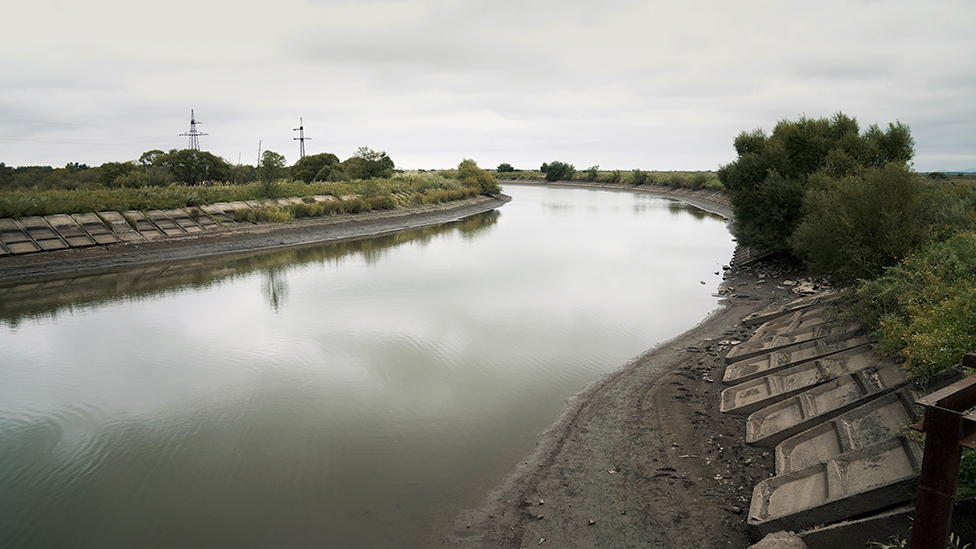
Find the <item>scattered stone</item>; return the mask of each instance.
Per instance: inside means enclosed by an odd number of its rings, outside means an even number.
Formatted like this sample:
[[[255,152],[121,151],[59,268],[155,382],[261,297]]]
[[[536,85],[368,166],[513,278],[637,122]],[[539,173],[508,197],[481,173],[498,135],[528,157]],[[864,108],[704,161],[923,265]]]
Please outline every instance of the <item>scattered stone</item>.
[[[588,525],[592,526],[593,525],[595,524],[595,520],[590,519],[589,521],[588,519]]]

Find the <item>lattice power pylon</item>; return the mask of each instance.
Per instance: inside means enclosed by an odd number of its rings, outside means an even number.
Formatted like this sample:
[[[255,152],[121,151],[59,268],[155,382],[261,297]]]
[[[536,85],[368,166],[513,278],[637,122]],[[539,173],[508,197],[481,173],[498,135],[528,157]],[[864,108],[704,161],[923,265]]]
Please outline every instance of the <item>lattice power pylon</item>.
[[[199,142],[198,137],[209,134],[197,131],[196,125],[203,123],[196,121],[193,109],[191,109],[190,131],[186,133],[179,134],[179,136],[189,136],[189,141],[188,148],[194,150],[199,150]]]
[[[305,155],[305,151],[304,140],[309,140],[312,138],[306,138],[304,135],[304,130],[303,121],[300,116],[300,126],[292,131],[299,131],[301,137],[293,138],[293,140],[300,140],[300,158],[303,158]]]

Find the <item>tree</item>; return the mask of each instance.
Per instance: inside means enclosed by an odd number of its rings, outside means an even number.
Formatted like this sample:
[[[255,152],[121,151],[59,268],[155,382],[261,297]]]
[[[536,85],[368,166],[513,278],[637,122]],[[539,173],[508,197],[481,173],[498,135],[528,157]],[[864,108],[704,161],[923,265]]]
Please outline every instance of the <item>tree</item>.
[[[540,169],[545,175],[546,181],[553,182],[563,180],[571,180],[575,172],[575,168],[573,165],[558,161],[554,161],[548,164],[543,163]]]
[[[264,187],[266,195],[270,197],[273,193],[273,188],[274,182],[285,177],[287,172],[285,156],[270,150],[266,150],[262,153],[261,162],[257,170],[258,176]]]
[[[515,171],[514,167],[510,164],[506,163],[502,163],[497,167],[496,171],[499,173],[511,173]]]
[[[308,183],[315,181],[322,181],[327,180],[331,171],[331,167],[337,165],[339,161],[338,157],[331,153],[321,153],[319,154],[305,156],[297,161],[292,168],[292,178],[296,181],[302,181]]]
[[[810,186],[811,177],[815,175],[840,178],[861,173],[868,167],[880,167],[890,163],[905,167],[914,154],[913,143],[908,126],[898,123],[890,124],[885,132],[874,124],[862,136],[856,120],[837,112],[832,118],[810,119],[802,117],[797,121],[780,121],[770,136],[760,129],[741,133],[733,140],[738,159],[718,169],[718,176],[728,193],[734,212],[733,232],[741,244],[769,251],[790,251],[790,238],[801,221],[804,196]]]
[[[231,172],[231,166],[224,160],[208,152],[191,149],[185,149],[179,150],[173,149],[165,154],[155,155],[152,159],[152,165],[165,168],[170,171],[176,180],[191,185],[195,185],[210,181],[225,181]]]
[[[360,147],[355,155],[342,163],[342,166],[345,170],[349,178],[354,179],[388,178],[392,176],[395,165],[385,152],[381,151],[377,152],[367,147]]]

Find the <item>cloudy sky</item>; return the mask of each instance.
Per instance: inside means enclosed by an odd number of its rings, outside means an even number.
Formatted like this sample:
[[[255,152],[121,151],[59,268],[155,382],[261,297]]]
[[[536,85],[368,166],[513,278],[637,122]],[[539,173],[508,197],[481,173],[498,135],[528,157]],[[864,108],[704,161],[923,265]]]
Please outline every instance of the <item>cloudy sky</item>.
[[[487,168],[506,162],[520,168],[537,168],[542,162],[561,160],[582,168],[669,170],[712,170],[735,159],[731,141],[739,131],[774,127],[778,120],[827,117],[838,111],[856,117],[862,128],[897,121],[910,125],[916,144],[915,168],[920,171],[976,169],[976,1],[731,1],[502,0],[282,1],[0,1],[0,161],[15,166],[136,160],[144,150],[186,148],[191,108],[200,124],[200,146],[230,161],[254,164],[259,146],[284,154],[290,164],[299,158],[298,121],[304,120],[307,153],[332,152],[345,159],[362,146],[386,151],[401,169],[445,168],[471,157]]]

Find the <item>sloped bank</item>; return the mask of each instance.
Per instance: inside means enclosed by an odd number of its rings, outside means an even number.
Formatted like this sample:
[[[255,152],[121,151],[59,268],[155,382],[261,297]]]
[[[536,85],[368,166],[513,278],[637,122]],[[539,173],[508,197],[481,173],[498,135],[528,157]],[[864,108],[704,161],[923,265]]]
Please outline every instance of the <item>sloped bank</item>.
[[[424,226],[441,224],[496,209],[511,200],[507,195],[483,196],[446,203],[363,213],[301,219],[285,223],[237,223],[225,225],[216,230],[176,237],[68,249],[0,257],[0,283],[49,278],[96,271],[120,269],[159,262],[177,261],[229,254],[241,254],[318,243],[365,238]]]

